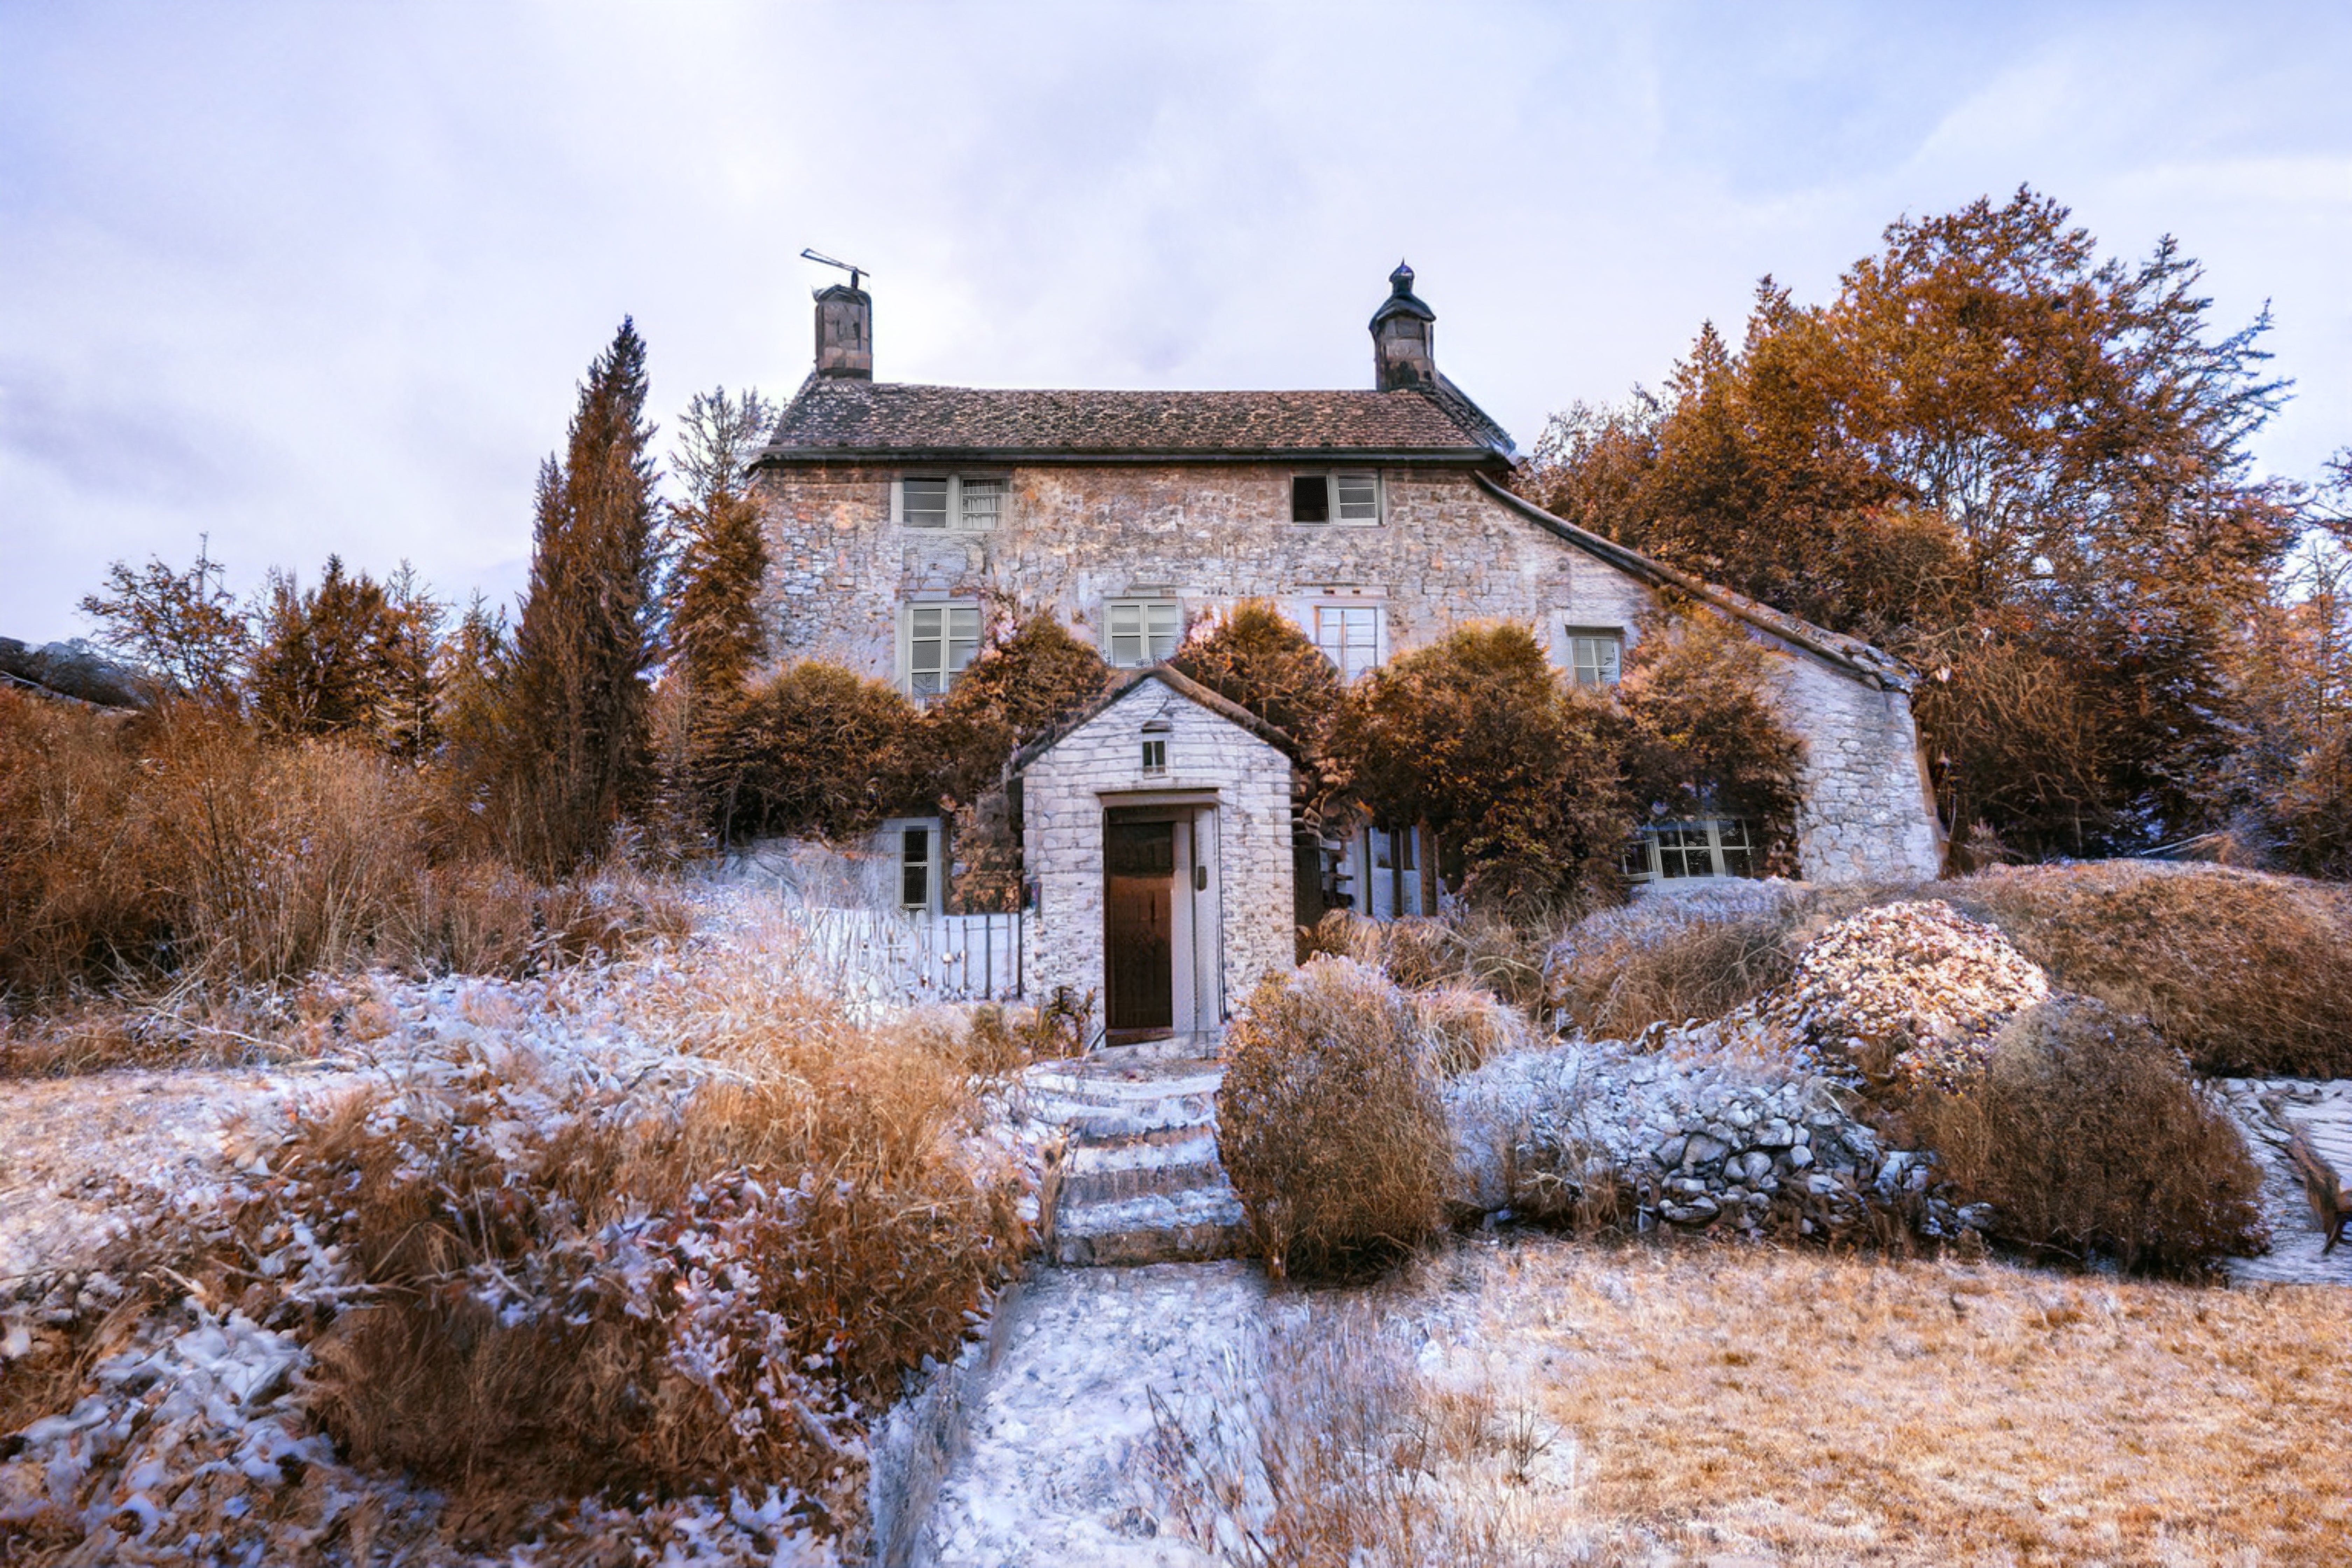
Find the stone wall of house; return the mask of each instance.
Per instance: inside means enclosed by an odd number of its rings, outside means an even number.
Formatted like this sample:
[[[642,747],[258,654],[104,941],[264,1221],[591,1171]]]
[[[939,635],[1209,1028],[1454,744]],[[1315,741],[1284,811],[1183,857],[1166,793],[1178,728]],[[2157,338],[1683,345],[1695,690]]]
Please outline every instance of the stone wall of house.
[[[1808,745],[1798,826],[1801,873],[1808,880],[1825,882],[1928,879],[1940,874],[1944,851],[1908,696],[1900,690],[1873,689],[1807,654],[1792,650],[1775,661],[1781,709]]]
[[[921,595],[979,599],[1009,615],[1049,608],[1082,635],[1099,638],[1105,601],[1137,596],[1175,598],[1192,615],[1252,596],[1276,599],[1308,625],[1316,602],[1380,604],[1391,652],[1426,644],[1469,620],[1523,617],[1601,626],[1627,626],[1648,602],[1644,586],[1527,523],[1486,495],[1461,470],[1383,469],[1386,521],[1374,526],[1288,522],[1290,465],[1068,466],[1013,469],[1003,521],[987,534],[907,529],[889,521],[889,470],[796,468],[764,479],[767,543],[773,564],[765,605],[784,655],[825,657],[885,679],[896,675],[898,610],[903,601]]]
[[[1022,778],[1024,864],[1038,890],[1034,927],[1024,948],[1027,994],[1043,998],[1063,984],[1105,1004],[1103,813],[1107,807],[1184,796],[1217,806],[1223,994],[1227,1009],[1237,1006],[1263,975],[1294,962],[1291,765],[1284,752],[1248,731],[1177,694],[1157,680],[1144,680],[1031,763]],[[1147,778],[1141,772],[1141,729],[1155,715],[1169,721],[1166,776]]]
[[[1050,465],[1012,470],[1003,521],[987,534],[906,529],[890,521],[890,469],[799,466],[762,478],[771,575],[763,603],[783,657],[823,657],[884,679],[897,679],[898,607],[915,597],[976,599],[1004,617],[1049,608],[1081,636],[1100,637],[1106,601],[1128,597],[1174,598],[1192,616],[1249,597],[1272,598],[1309,628],[1317,604],[1381,605],[1387,656],[1433,641],[1465,622],[1505,617],[1532,622],[1555,648],[1563,626],[1622,628],[1630,644],[1653,596],[1649,587],[1504,508],[1459,469],[1396,468],[1382,470],[1385,520],[1376,526],[1288,522],[1290,465]],[[1934,876],[1941,857],[1906,697],[1866,687],[1813,657],[1777,643],[1787,715],[1809,743],[1809,799],[1799,826],[1803,874],[1822,880]]]

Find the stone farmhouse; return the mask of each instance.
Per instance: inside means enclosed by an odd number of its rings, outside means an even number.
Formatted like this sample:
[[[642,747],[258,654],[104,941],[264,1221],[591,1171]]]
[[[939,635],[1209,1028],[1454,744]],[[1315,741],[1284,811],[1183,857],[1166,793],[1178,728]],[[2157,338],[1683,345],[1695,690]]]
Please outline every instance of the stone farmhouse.
[[[1540,510],[1504,487],[1518,458],[1510,437],[1436,368],[1433,312],[1401,264],[1370,322],[1373,378],[1365,390],[1160,392],[982,389],[876,381],[871,298],[856,278],[816,295],[815,364],[758,460],[771,568],[764,603],[782,658],[820,657],[898,683],[919,702],[949,689],[996,626],[1048,610],[1127,674],[1089,714],[1016,758],[1016,812],[1024,862],[1024,989],[1096,994],[1115,1037],[1213,1029],[1263,973],[1293,962],[1295,929],[1332,902],[1382,918],[1435,910],[1442,889],[1429,847],[1412,828],[1370,825],[1332,846],[1295,843],[1289,740],[1164,666],[1191,626],[1247,597],[1279,605],[1349,679],[1464,623],[1507,617],[1532,626],[1572,679],[1608,684],[1661,589],[1677,590],[1738,621],[1770,651],[1784,716],[1809,749],[1796,842],[1803,876],[1823,881],[1934,876],[1944,852],[1909,702],[1910,672],[1878,650],[1699,581]],[[1656,823],[1628,852],[1627,875],[1659,889],[1759,872],[1750,824],[1705,820]],[[937,818],[890,822],[881,837],[895,900],[912,912],[940,912],[949,846]]]

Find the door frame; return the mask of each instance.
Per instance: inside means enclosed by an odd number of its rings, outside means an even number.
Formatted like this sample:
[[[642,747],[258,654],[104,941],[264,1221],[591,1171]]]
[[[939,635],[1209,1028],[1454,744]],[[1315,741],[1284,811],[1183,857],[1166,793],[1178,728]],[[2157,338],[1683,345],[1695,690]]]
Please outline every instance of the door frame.
[[[1115,817],[1123,822],[1170,822],[1175,825],[1173,880],[1171,908],[1172,1026],[1175,1037],[1196,1037],[1217,1029],[1225,1021],[1224,952],[1222,887],[1222,814],[1217,792],[1157,792],[1100,795],[1099,846],[1104,886],[1102,937],[1102,981],[1107,1019],[1112,957],[1108,893],[1108,829]]]

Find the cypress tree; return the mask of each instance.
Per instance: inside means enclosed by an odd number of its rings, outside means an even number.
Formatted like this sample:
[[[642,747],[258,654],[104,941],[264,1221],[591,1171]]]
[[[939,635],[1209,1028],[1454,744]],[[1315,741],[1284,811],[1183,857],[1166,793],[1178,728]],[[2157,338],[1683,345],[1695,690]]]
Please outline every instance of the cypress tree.
[[[581,390],[564,455],[543,462],[537,489],[531,578],[513,644],[507,816],[517,857],[544,874],[562,874],[604,852],[621,816],[637,802],[647,773],[647,670],[655,656],[652,628],[657,555],[651,426],[643,416],[647,392],[645,344],[626,318],[610,345],[592,364]]]

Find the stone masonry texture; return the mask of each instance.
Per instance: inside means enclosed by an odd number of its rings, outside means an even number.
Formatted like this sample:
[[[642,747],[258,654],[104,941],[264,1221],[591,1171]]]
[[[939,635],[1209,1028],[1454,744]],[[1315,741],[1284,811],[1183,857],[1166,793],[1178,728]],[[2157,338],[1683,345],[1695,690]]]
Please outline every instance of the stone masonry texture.
[[[1025,952],[1027,993],[1042,998],[1060,985],[1095,994],[1097,1012],[1105,1003],[1104,812],[1121,804],[1183,799],[1216,806],[1223,1000],[1231,1010],[1267,972],[1288,967],[1294,958],[1291,764],[1285,753],[1251,731],[1148,679],[1032,761],[1023,776],[1024,858],[1038,892]],[[1166,776],[1142,774],[1141,731],[1155,717],[1168,721]]]
[[[898,678],[899,607],[912,599],[977,600],[998,621],[1048,609],[1080,636],[1101,639],[1107,602],[1126,597],[1174,598],[1193,617],[1251,596],[1273,600],[1310,630],[1318,604],[1380,605],[1386,656],[1436,640],[1462,623],[1503,618],[1529,622],[1558,655],[1561,627],[1622,628],[1630,642],[1654,596],[1647,584],[1531,523],[1480,490],[1466,469],[1409,464],[1381,470],[1385,516],[1376,526],[1290,523],[1289,486],[1298,464],[1069,464],[970,471],[1010,481],[1003,520],[986,533],[903,528],[890,521],[890,468],[795,464],[763,475],[764,515],[772,566],[762,605],[783,658],[825,658],[884,679]],[[1798,826],[1803,875],[1821,881],[1933,877],[1942,856],[1906,695],[1864,684],[1809,653],[1758,632],[1775,651],[1784,717],[1807,743],[1806,799]]]

